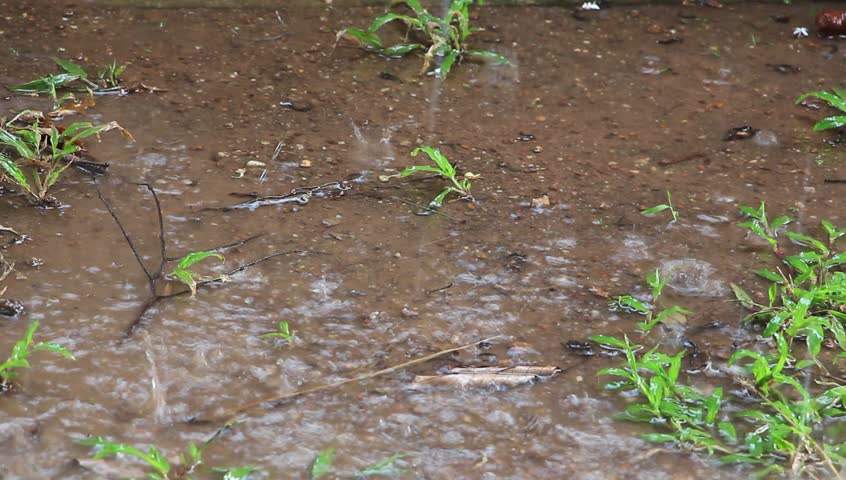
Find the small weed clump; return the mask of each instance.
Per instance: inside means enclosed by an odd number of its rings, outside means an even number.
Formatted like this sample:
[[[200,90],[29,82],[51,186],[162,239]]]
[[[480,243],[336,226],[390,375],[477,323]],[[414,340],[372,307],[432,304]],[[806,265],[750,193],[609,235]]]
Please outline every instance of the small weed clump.
[[[639,212],[644,215],[653,215],[661,212],[667,210],[671,212],[672,220],[668,223],[672,224],[677,222],[679,218],[679,214],[674,208],[672,203],[671,194],[668,190],[666,193],[667,200],[667,204],[660,204],[646,209]]]
[[[813,128],[815,131],[838,128],[846,126],[846,90],[834,87],[831,92],[821,91],[810,92],[802,95],[797,99],[796,103],[801,102],[809,97],[816,97],[829,102],[831,106],[839,110],[844,115],[837,115],[828,117],[816,123]]]
[[[278,323],[278,327],[276,331],[267,333],[260,335],[260,338],[265,339],[279,339],[288,344],[293,343],[296,337],[295,334],[296,332],[290,329],[288,322],[284,321],[281,321]]]
[[[181,258],[173,270],[170,274],[177,278],[188,286],[192,296],[196,295],[198,283],[197,279],[209,281],[202,278],[189,268],[195,264],[207,258],[212,257],[217,258],[223,262],[225,259],[223,255],[217,253],[206,251],[199,251],[190,253]],[[224,280],[224,277],[217,277],[216,280]]]
[[[111,456],[124,455],[136,458],[144,463],[146,468],[153,471],[147,472],[147,478],[154,480],[182,480],[192,478],[191,476],[199,471],[204,462],[203,456],[207,447],[220,437],[223,433],[234,425],[233,421],[219,428],[210,438],[200,444],[190,444],[185,452],[179,455],[179,464],[173,465],[161,451],[155,446],[149,446],[146,452],[130,445],[114,442],[100,436],[81,439],[76,442],[84,446],[93,447],[95,452],[92,458],[97,461]],[[256,467],[244,466],[242,467],[212,467],[210,471],[222,474],[225,480],[245,480],[253,473],[261,471]]]
[[[770,282],[766,302],[758,302],[738,285],[731,285],[739,304],[752,311],[745,319],[746,324],[760,325],[765,342],[761,349],[740,348],[726,361],[726,368],[740,369],[729,377],[738,388],[717,388],[707,394],[680,381],[685,350],[669,356],[654,349],[638,354],[641,347],[623,339],[601,335],[591,338],[604,346],[622,351],[626,357],[625,366],[603,369],[600,373],[620,378],[606,384],[608,390],[633,392],[647,401],[630,405],[620,418],[657,426],[661,431],[642,435],[648,441],[674,444],[684,449],[718,455],[721,462],[755,465],[758,470],[756,476],[787,473],[797,476],[841,478],[838,466],[846,462],[846,440],[830,427],[846,419],[846,386],[827,369],[833,365],[822,360],[822,346],[840,350],[838,357],[846,357],[846,312],[846,272],[842,271],[846,253],[835,251],[836,243],[846,232],[827,221],[820,222],[824,239],[786,230],[791,221],[787,216],[769,219],[763,202],[759,208],[739,207],[747,219],[738,225],[767,241],[778,263],[774,270],[762,269],[754,273]],[[651,307],[628,296],[613,298],[614,304],[645,315],[652,311]],[[788,238],[797,252],[791,253],[779,242],[782,236]],[[656,276],[648,283],[659,292],[663,283]]]
[[[22,189],[33,202],[39,205],[52,205],[57,203],[49,194],[49,190],[54,186],[64,171],[76,161],[75,155],[83,150],[82,140],[94,136],[99,137],[99,133],[115,129],[120,130],[128,139],[132,139],[131,135],[115,122],[102,125],[94,125],[88,122],[77,122],[65,127],[56,125],[36,112],[24,111],[0,128],[0,181],[10,181]],[[23,115],[34,116],[32,123],[21,126],[17,122]]]
[[[503,56],[489,51],[468,49],[468,37],[481,29],[470,26],[469,8],[476,0],[452,0],[444,17],[438,17],[428,12],[418,0],[402,0],[396,3],[406,4],[413,15],[405,15],[391,12],[376,18],[366,30],[350,28],[339,31],[337,38],[348,37],[357,41],[366,49],[386,57],[401,57],[415,50],[425,50],[424,61],[420,74],[429,71],[433,61],[437,60],[434,75],[443,79],[447,77],[453,65],[468,56],[479,58],[505,64],[510,64],[509,60]],[[376,32],[383,26],[396,20],[404,23],[410,31],[421,35],[420,43],[410,42],[386,47]]]
[[[72,360],[76,359],[69,350],[58,344],[50,342],[44,343],[34,343],[33,337],[40,324],[36,320],[28,328],[23,339],[19,340],[14,346],[11,355],[4,363],[0,364],[0,392],[8,391],[12,386],[12,380],[18,376],[17,370],[24,368],[30,368],[29,356],[38,351],[50,351],[61,355]]]
[[[91,81],[88,74],[84,68],[69,60],[52,57],[51,58],[63,71],[62,73],[45,75],[29,82],[11,87],[12,91],[21,93],[40,94],[48,94],[53,102],[53,108],[59,108],[66,100],[74,100],[73,94],[69,93],[59,96],[58,89],[80,92],[99,92],[103,93],[120,90],[122,88],[119,76],[124,72],[126,66],[119,66],[115,63],[110,64],[98,71],[97,79],[99,83]]]
[[[640,331],[645,334],[649,333],[658,323],[667,322],[672,320],[676,323],[683,323],[690,312],[679,306],[674,306],[658,311],[659,300],[669,278],[662,278],[658,269],[646,276],[646,283],[651,289],[653,306],[630,295],[622,295],[610,297],[609,310],[617,312],[635,313],[646,316],[645,320],[637,324]]]
[[[430,203],[430,208],[437,208],[441,207],[445,198],[451,193],[456,193],[463,199],[474,200],[470,192],[471,187],[470,178],[475,177],[472,173],[464,173],[463,178],[459,178],[455,168],[443,154],[438,149],[431,147],[426,146],[416,148],[410,155],[415,156],[421,151],[427,154],[430,159],[435,163],[435,166],[427,165],[409,167],[403,170],[400,174],[403,178],[418,172],[428,172],[438,174],[451,181],[452,185],[444,188]]]

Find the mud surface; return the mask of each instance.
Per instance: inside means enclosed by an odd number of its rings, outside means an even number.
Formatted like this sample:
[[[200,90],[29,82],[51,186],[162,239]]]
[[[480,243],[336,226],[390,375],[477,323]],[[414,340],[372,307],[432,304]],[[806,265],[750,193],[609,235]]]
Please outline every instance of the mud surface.
[[[0,397],[0,478],[92,478],[72,462],[91,453],[73,440],[96,434],[131,444],[154,444],[171,455],[207,438],[218,425],[188,423],[192,418],[221,417],[243,403],[372,371],[490,336],[504,335],[488,349],[473,349],[391,375],[298,399],[250,417],[209,447],[207,465],[261,465],[272,478],[304,478],[317,451],[336,447],[335,471],[349,473],[398,452],[409,452],[407,478],[735,478],[746,473],[685,453],[659,450],[635,437],[642,427],[614,421],[627,400],[602,391],[596,372],[620,360],[575,355],[561,344],[600,333],[637,336],[634,317],[607,312],[607,301],[588,291],[592,286],[613,293],[645,293],[642,278],[655,267],[675,271],[671,299],[694,313],[686,326],[653,331],[649,338],[677,349],[686,337],[720,361],[756,332],[740,327],[743,311],[729,300],[729,281],[761,293],[750,271],[768,264],[767,250],[737,227],[738,207],[766,201],[771,213],[789,213],[813,233],[822,218],[844,224],[843,185],[824,181],[844,177],[842,148],[831,150],[822,143],[834,135],[810,131],[825,112],[793,105],[800,93],[842,85],[846,45],[835,40],[792,38],[794,26],[811,27],[815,5],[738,5],[717,9],[674,6],[612,8],[577,20],[567,8],[489,7],[479,12],[476,46],[509,56],[514,68],[465,62],[444,82],[417,75],[421,59],[384,60],[334,39],[339,28],[366,25],[379,8],[279,8],[282,24],[272,9],[140,9],[40,2],[2,2],[0,83],[17,84],[54,70],[50,55],[74,58],[81,64],[128,63],[125,78],[169,90],[164,93],[99,98],[85,119],[118,122],[133,133],[136,144],[108,134],[89,147],[94,156],[113,165],[98,183],[150,266],[159,262],[155,203],[138,182],[149,182],[161,196],[169,257],[264,234],[227,254],[224,266],[209,262],[206,272],[226,270],[275,251],[302,250],[255,266],[218,285],[156,305],[130,337],[125,333],[147,299],[146,279],[88,176],[69,171],[54,192],[66,208],[38,210],[7,190],[0,197],[0,223],[31,237],[2,251],[18,268],[6,281],[7,297],[22,300],[26,313],[0,322],[0,352],[8,352],[33,319],[42,322],[36,338],[61,342],[77,355],[75,362],[40,353],[14,393]],[[412,377],[455,363],[557,365],[566,371],[548,382],[504,391],[406,388]],[[482,176],[472,187],[479,204],[451,202],[437,215],[415,215],[444,186],[441,180],[378,179],[419,160],[408,155],[417,144],[437,146],[462,169]],[[342,179],[354,186],[341,198],[226,212],[202,209],[238,203],[231,192],[273,194]],[[676,225],[637,213],[664,200],[668,189],[682,218]],[[299,340],[280,347],[257,336],[288,320]],[[0,102],[3,112],[48,107],[46,99],[12,95]],[[746,124],[764,132],[754,139],[723,141],[726,131]],[[242,178],[233,178],[249,159],[267,162],[267,172],[250,167]],[[693,375],[686,380],[705,389],[724,380]],[[532,209],[531,200],[547,193],[551,206]],[[767,65],[799,65],[799,73],[784,73]],[[285,100],[311,109],[299,111],[279,105]],[[772,15],[790,15],[790,24],[775,23]],[[657,44],[656,40],[683,37],[681,43]],[[718,320],[724,328],[703,329]]]

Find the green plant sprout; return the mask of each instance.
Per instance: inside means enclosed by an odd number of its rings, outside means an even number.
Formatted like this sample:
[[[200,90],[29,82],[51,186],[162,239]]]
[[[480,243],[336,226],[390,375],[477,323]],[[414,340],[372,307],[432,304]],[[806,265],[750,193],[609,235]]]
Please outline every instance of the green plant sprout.
[[[280,321],[278,325],[277,331],[267,333],[260,335],[260,338],[269,339],[278,338],[287,343],[293,343],[295,336],[296,331],[290,330],[288,322],[284,321]]]
[[[181,258],[174,269],[170,274],[183,282],[190,288],[191,296],[196,295],[197,291],[198,279],[205,280],[190,269],[190,267],[203,260],[210,257],[218,258],[221,262],[225,261],[224,255],[207,251],[199,251],[190,253]]]
[[[14,123],[24,112],[0,128],[0,181],[5,180],[10,181],[20,187],[35,204],[48,205],[56,203],[49,195],[49,191],[56,183],[62,174],[74,161],[73,155],[82,150],[81,140],[93,136],[99,137],[100,133],[114,129],[120,130],[128,139],[132,139],[131,135],[115,122],[102,125],[94,125],[88,122],[77,122],[63,128],[52,124],[40,125],[37,119],[31,124],[25,127],[15,127]]]
[[[817,91],[806,93],[800,96],[796,101],[797,104],[809,97],[816,97],[829,102],[832,106],[844,114],[827,117],[821,120],[814,125],[813,130],[818,131],[822,130],[838,128],[846,126],[846,90],[834,87],[831,92],[821,91]]]
[[[114,60],[111,64],[107,64],[104,68],[98,71],[98,78],[105,88],[121,88],[121,82],[120,75],[126,70],[126,65],[118,66]]]
[[[470,193],[471,185],[469,178],[476,176],[468,172],[462,176],[464,178],[459,179],[455,168],[443,154],[438,149],[427,146],[416,148],[410,155],[415,156],[421,151],[427,154],[430,159],[434,162],[436,166],[426,165],[419,165],[406,168],[400,174],[403,178],[418,172],[428,172],[440,175],[451,181],[452,185],[444,188],[428,205],[432,208],[437,208],[441,207],[446,196],[453,192],[461,196],[462,199],[467,199],[471,201],[475,201]]]
[[[172,466],[165,456],[154,446],[150,446],[146,452],[132,446],[124,444],[112,442],[101,436],[83,439],[77,441],[81,445],[97,448],[97,450],[92,459],[99,460],[109,456],[121,454],[130,456],[142,460],[147,466],[156,471],[148,473],[148,478],[155,480],[173,480],[181,477],[175,475],[171,476],[171,472]],[[193,443],[189,448],[189,456],[197,460],[198,465],[201,460],[201,452]],[[186,471],[193,470],[194,465],[192,463]]]
[[[374,476],[383,476],[394,475],[406,472],[406,469],[396,467],[394,464],[399,460],[406,457],[407,455],[403,453],[397,453],[384,460],[375,463],[355,473],[354,478],[359,479]]]
[[[662,212],[662,211],[669,210],[672,216],[672,220],[668,223],[672,224],[677,222],[679,218],[679,214],[674,208],[672,204],[671,198],[671,194],[668,190],[666,193],[667,200],[667,204],[660,204],[650,208],[645,209],[640,212],[643,215],[653,215]]]
[[[642,333],[647,334],[659,323],[667,323],[672,319],[676,323],[682,323],[691,312],[679,306],[674,306],[662,310],[656,314],[658,310],[659,300],[669,278],[662,278],[658,268],[646,276],[646,284],[651,287],[653,306],[630,295],[621,295],[609,297],[609,311],[615,312],[636,313],[646,317],[644,321],[636,323]]]
[[[338,32],[337,39],[348,37],[354,39],[366,49],[383,56],[392,58],[401,57],[415,50],[425,50],[424,61],[420,74],[427,72],[436,58],[440,61],[433,73],[439,78],[445,79],[456,62],[461,62],[467,55],[503,64],[511,64],[508,59],[494,52],[482,50],[468,50],[468,36],[482,29],[470,26],[469,8],[476,0],[452,0],[443,19],[431,14],[421,4],[418,0],[400,0],[394,3],[406,4],[414,15],[406,15],[390,12],[376,18],[366,30],[347,28]],[[404,43],[386,47],[376,32],[383,26],[396,20],[404,23],[411,33],[421,34],[421,43]]]
[[[89,80],[89,76],[84,68],[69,60],[52,57],[50,58],[65,72],[57,74],[49,74],[26,83],[10,87],[11,90],[19,93],[40,94],[47,93],[53,102],[53,108],[59,108],[66,100],[74,98],[72,94],[67,94],[61,97],[58,96],[58,89],[70,89],[83,92],[87,91],[90,93],[95,91],[102,92],[114,91],[123,88],[120,84],[119,75],[125,70],[125,66],[118,67],[114,62],[98,72],[98,77],[102,84],[98,84]],[[77,83],[82,83],[83,87],[73,87]]]
[[[86,438],[77,440],[78,444],[94,448],[95,452],[92,458],[97,461],[113,455],[126,455],[140,460],[153,471],[147,473],[147,478],[154,480],[182,480],[188,478],[198,470],[204,462],[203,455],[206,449],[226,431],[242,419],[238,419],[227,423],[214,432],[212,436],[200,444],[190,444],[186,452],[179,454],[179,465],[173,465],[161,451],[153,445],[149,446],[146,452],[138,448],[125,444],[113,442],[101,436]],[[254,467],[229,467],[227,468],[211,468],[213,472],[224,473],[226,480],[247,478],[250,473],[259,470]]]
[[[310,472],[312,479],[323,477],[331,472],[334,461],[335,449],[330,447],[320,451],[313,461]]]
[[[39,351],[48,351],[57,353],[71,360],[75,360],[75,358],[69,350],[58,344],[50,342],[44,343],[45,342],[34,343],[33,337],[39,326],[39,322],[33,321],[26,331],[24,337],[20,340],[16,342],[9,357],[4,363],[0,364],[0,392],[8,391],[12,386],[12,380],[18,376],[17,370],[31,367],[28,359],[30,355]]]

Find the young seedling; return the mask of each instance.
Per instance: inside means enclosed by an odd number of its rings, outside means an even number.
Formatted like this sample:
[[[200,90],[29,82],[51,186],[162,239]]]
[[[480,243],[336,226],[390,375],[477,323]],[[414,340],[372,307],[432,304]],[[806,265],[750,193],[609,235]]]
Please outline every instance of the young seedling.
[[[358,479],[371,477],[372,476],[383,476],[394,475],[406,472],[408,470],[394,466],[395,463],[399,460],[406,457],[407,455],[403,453],[397,453],[386,459],[371,465],[355,473],[354,478]]]
[[[0,181],[8,180],[20,187],[36,205],[51,205],[57,202],[49,196],[49,191],[56,183],[64,171],[76,161],[75,155],[83,149],[81,141],[86,138],[94,136],[99,138],[100,133],[114,129],[120,130],[128,139],[132,139],[131,135],[114,121],[104,125],[94,125],[88,122],[77,122],[65,127],[60,127],[42,118],[40,123],[38,117],[31,124],[24,127],[15,126],[15,121],[23,112],[0,128]]]
[[[293,343],[295,336],[296,331],[290,330],[288,322],[284,321],[280,321],[278,325],[277,331],[273,332],[266,333],[261,335],[260,338],[267,339],[272,339],[277,338],[287,343]]]
[[[630,295],[622,295],[610,297],[608,306],[610,311],[641,314],[646,317],[644,321],[636,323],[642,333],[647,334],[660,322],[670,323],[671,318],[676,324],[685,321],[690,312],[679,306],[674,306],[658,311],[659,300],[669,278],[662,278],[658,269],[646,276],[646,282],[651,288],[653,306]]]
[[[332,469],[332,465],[334,461],[335,449],[330,447],[323,450],[317,455],[312,464],[311,471],[310,471],[312,479],[320,478],[330,473]]]
[[[225,261],[224,256],[217,253],[204,251],[190,253],[184,256],[170,274],[185,283],[191,289],[191,296],[196,295],[197,289],[198,279],[203,280],[205,279],[189,269],[195,264],[207,258],[212,257],[218,258],[221,262]]]
[[[53,108],[58,109],[67,99],[73,99],[73,94],[68,94],[58,97],[58,89],[67,89],[82,92],[107,92],[121,89],[119,75],[125,70],[125,66],[118,67],[114,62],[99,71],[98,75],[101,85],[91,81],[85,69],[72,61],[54,57],[50,58],[65,72],[57,74],[49,74],[23,84],[11,87],[11,91],[33,94],[47,93],[53,101]]]
[[[838,128],[846,126],[846,90],[834,87],[831,92],[822,91],[818,91],[806,93],[800,96],[796,101],[797,104],[809,97],[816,97],[829,102],[831,106],[839,110],[844,115],[836,115],[825,118],[816,123],[813,128],[816,131]]]
[[[111,64],[107,64],[104,68],[98,71],[98,79],[106,89],[121,88],[121,82],[120,75],[126,70],[126,65],[118,66],[114,60]]]
[[[644,215],[653,215],[662,212],[662,211],[669,210],[672,216],[672,220],[668,223],[672,224],[677,222],[679,218],[679,214],[673,207],[671,199],[671,194],[668,190],[666,193],[667,200],[667,204],[660,204],[650,208],[641,211],[640,213]]]
[[[206,448],[224,433],[242,420],[238,419],[227,423],[214,432],[207,440],[199,444],[190,444],[187,450],[179,455],[179,465],[173,465],[159,449],[151,445],[146,452],[138,448],[125,444],[113,442],[101,436],[82,439],[77,441],[78,444],[95,448],[95,452],[92,458],[98,460],[115,455],[126,455],[139,459],[154,471],[147,473],[147,478],[155,480],[180,480],[189,479],[201,466],[204,462],[203,457]],[[237,468],[213,469],[211,470],[233,475],[225,478],[245,478],[252,472],[258,470],[253,467],[239,467]]]
[[[476,0],[452,0],[443,19],[432,14],[420,4],[419,0],[400,0],[394,3],[405,4],[411,11],[411,15],[400,14],[391,12],[376,18],[366,30],[350,28],[339,31],[337,38],[347,37],[355,40],[366,49],[386,57],[393,58],[401,57],[416,50],[425,51],[421,74],[429,71],[433,61],[436,61],[435,75],[443,79],[447,77],[453,65],[469,56],[504,64],[510,64],[509,60],[503,56],[490,51],[478,50],[470,50],[468,46],[468,36],[482,29],[471,27],[469,8]],[[420,36],[419,42],[404,43],[386,47],[376,32],[383,26],[396,20],[405,24],[410,32]]]
[[[468,172],[464,174],[462,178],[458,178],[456,169],[442,153],[438,149],[431,147],[426,146],[416,148],[410,155],[415,156],[421,151],[427,154],[430,159],[435,163],[435,166],[427,165],[409,167],[403,170],[400,175],[404,177],[411,175],[417,172],[428,172],[437,174],[451,181],[452,185],[444,188],[430,203],[430,207],[435,208],[441,207],[445,198],[451,193],[456,193],[463,199],[467,199],[474,202],[475,200],[470,193],[471,185],[469,178],[476,176]]]
[[[11,354],[7,360],[0,365],[0,392],[8,391],[12,386],[12,380],[18,376],[17,370],[31,367],[28,359],[33,353],[44,350],[53,352],[75,361],[75,357],[64,347],[58,344],[50,342],[34,343],[33,337],[40,324],[36,321],[31,323],[26,332],[23,339],[19,340],[14,346]]]

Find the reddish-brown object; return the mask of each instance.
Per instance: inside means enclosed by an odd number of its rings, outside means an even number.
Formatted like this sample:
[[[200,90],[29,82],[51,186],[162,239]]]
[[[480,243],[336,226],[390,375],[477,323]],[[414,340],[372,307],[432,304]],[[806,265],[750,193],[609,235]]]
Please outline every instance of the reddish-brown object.
[[[815,24],[820,34],[824,36],[846,35],[846,11],[832,10],[823,10],[815,18]]]

